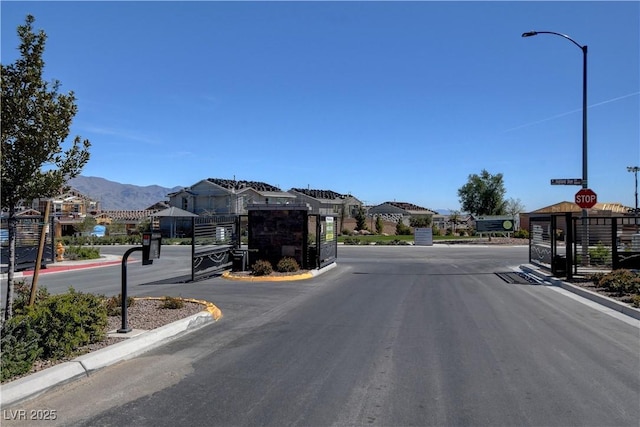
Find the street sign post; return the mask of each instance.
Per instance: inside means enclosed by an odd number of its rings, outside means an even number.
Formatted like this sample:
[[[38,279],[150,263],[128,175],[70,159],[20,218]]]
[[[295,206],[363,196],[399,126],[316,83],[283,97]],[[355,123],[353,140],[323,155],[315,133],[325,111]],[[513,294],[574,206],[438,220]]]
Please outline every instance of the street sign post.
[[[593,207],[597,202],[597,196],[595,192],[587,188],[585,188],[578,191],[575,195],[575,202],[580,208],[585,209],[589,209]]]

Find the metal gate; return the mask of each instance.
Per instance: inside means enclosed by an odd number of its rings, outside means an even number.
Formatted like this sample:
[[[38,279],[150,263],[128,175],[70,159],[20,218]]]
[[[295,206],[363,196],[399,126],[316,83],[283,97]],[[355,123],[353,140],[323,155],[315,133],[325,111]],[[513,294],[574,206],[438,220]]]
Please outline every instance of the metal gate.
[[[627,216],[615,217],[576,217],[569,213],[536,217],[530,218],[530,254],[529,259],[530,263],[550,271],[555,276],[565,276],[570,279],[575,275],[586,275],[623,268],[632,269],[640,269],[640,220],[636,217]]]
[[[41,268],[46,268],[46,265],[54,262],[54,243],[53,232],[54,228],[53,223],[54,220],[52,216],[49,221],[45,222],[43,216],[39,215],[17,216],[16,233],[15,260],[14,269],[16,271],[34,268],[36,264],[39,241],[43,226],[46,227],[45,244],[41,264]],[[6,272],[8,264],[8,229],[7,218],[3,217],[0,222],[0,262],[2,265],[2,272]]]
[[[216,216],[201,216],[192,218],[192,271],[191,280],[193,281],[214,275],[231,268],[233,261],[233,252],[241,246],[241,216],[233,215],[218,215]]]

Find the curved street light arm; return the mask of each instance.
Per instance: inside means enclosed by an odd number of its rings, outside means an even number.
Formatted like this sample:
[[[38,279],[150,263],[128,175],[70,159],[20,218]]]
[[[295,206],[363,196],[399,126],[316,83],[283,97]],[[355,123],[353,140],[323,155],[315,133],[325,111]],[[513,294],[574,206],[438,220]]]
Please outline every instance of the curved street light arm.
[[[586,51],[587,46],[583,46],[578,43],[568,35],[556,32],[548,31],[529,31],[531,32],[526,32],[522,34],[522,37],[531,37],[540,34],[551,34],[559,36],[564,38],[570,41],[584,51],[585,49]]]

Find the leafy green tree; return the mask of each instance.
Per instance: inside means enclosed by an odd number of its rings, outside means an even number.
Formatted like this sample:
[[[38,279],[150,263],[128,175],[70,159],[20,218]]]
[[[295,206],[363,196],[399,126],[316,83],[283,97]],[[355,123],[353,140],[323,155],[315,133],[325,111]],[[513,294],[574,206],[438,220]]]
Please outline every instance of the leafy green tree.
[[[65,152],[62,145],[70,133],[70,126],[77,111],[74,92],[59,94],[60,82],[55,80],[50,83],[43,81],[43,54],[47,37],[44,31],[34,32],[32,25],[36,19],[28,14],[25,24],[18,27],[17,31],[20,41],[19,51],[20,55],[16,62],[8,65],[1,65],[2,126],[1,131],[1,204],[7,211],[9,237],[8,258],[8,282],[5,315],[6,320],[12,316],[16,231],[16,208],[21,201],[29,201],[39,198],[49,198],[59,192],[67,180],[80,174],[82,169],[89,159],[89,141],[76,136]]]
[[[506,192],[504,185],[503,175],[500,173],[492,175],[487,171],[483,169],[480,175],[475,174],[469,175],[467,183],[458,190],[458,194],[462,209],[477,216],[492,215],[503,215],[505,212],[505,205],[504,196]]]
[[[86,216],[83,220],[83,221],[74,225],[74,229],[75,231],[84,235],[90,233],[97,224],[97,222],[95,218],[90,216]]]
[[[366,215],[363,207],[359,206],[357,212],[355,216],[356,221],[356,225],[355,229],[358,231],[365,230],[367,229],[366,222]]]
[[[377,216],[376,219],[375,225],[376,233],[378,234],[382,234],[384,229],[384,224],[381,216]]]
[[[416,228],[427,228],[431,226],[432,222],[432,216],[430,215],[415,215],[417,216],[412,216],[409,221],[410,221],[410,226]]]

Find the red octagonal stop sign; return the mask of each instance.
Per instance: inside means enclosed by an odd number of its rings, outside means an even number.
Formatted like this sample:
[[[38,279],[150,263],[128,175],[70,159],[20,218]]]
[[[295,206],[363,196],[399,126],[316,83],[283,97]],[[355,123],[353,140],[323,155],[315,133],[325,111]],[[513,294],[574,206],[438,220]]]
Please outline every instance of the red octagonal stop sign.
[[[595,192],[590,189],[586,188],[587,189],[582,189],[578,191],[575,195],[575,202],[580,208],[587,209],[592,208],[597,202],[597,196]]]

